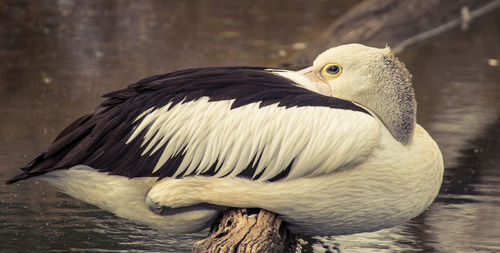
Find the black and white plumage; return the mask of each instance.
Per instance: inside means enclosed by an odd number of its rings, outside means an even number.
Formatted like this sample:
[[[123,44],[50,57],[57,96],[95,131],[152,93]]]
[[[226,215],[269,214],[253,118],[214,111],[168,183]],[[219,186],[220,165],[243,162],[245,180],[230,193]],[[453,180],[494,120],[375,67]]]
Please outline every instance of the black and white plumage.
[[[80,118],[60,133],[52,144],[9,183],[32,177],[47,181],[73,196],[125,217],[174,233],[193,232],[207,227],[224,207],[250,207],[263,208],[280,214],[289,224],[289,228],[296,233],[329,235],[371,231],[395,225],[416,216],[431,204],[439,189],[443,171],[442,155],[432,139],[415,121],[416,106],[408,72],[388,49],[377,49],[355,44],[330,49],[319,56],[312,67],[298,72],[256,67],[231,67],[191,69],[150,77],[121,90],[104,95],[106,100],[91,113]]]

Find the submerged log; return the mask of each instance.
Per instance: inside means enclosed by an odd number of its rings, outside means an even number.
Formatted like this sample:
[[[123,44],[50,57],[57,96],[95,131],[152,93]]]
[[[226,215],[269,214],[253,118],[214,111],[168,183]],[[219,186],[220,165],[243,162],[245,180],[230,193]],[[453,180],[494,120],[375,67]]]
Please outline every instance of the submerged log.
[[[193,252],[289,252],[290,236],[283,223],[281,217],[271,212],[260,209],[230,209],[224,213],[222,217],[212,226],[209,236],[205,239],[194,244],[193,248]]]

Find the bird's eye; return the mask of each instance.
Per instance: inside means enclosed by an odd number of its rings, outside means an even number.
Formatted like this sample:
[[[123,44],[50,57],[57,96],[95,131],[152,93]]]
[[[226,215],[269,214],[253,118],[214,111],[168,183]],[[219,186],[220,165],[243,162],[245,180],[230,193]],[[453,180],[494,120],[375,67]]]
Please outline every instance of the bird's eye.
[[[321,76],[322,76],[327,79],[332,79],[340,75],[342,71],[342,69],[340,65],[334,63],[332,64],[327,64],[322,68],[321,72]]]

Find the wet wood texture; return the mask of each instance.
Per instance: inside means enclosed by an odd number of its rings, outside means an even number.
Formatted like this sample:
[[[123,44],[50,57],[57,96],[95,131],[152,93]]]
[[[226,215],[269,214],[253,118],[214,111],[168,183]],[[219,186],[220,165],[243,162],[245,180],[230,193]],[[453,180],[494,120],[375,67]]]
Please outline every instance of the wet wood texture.
[[[193,252],[288,252],[287,247],[289,239],[288,233],[284,227],[281,217],[269,211],[258,209],[256,214],[250,214],[251,209],[231,209],[226,211],[221,219],[213,225],[209,236],[205,239],[196,243],[193,247]]]

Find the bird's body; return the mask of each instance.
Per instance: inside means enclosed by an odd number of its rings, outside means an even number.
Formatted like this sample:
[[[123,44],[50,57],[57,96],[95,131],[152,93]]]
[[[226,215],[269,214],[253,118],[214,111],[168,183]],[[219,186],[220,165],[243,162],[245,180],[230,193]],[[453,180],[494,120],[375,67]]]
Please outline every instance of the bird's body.
[[[318,57],[312,68],[298,72],[259,68],[237,67],[191,69],[148,78],[117,92],[106,94],[107,99],[92,113],[81,118],[64,130],[49,148],[24,169],[24,173],[12,179],[9,183],[32,177],[47,181],[74,197],[89,202],[118,215],[173,233],[195,232],[207,227],[225,207],[262,208],[282,215],[292,232],[317,235],[345,234],[376,230],[396,225],[420,214],[431,204],[438,192],[442,180],[443,164],[440,150],[430,136],[415,121],[416,106],[408,72],[387,49],[376,49],[354,44],[331,49]]]

